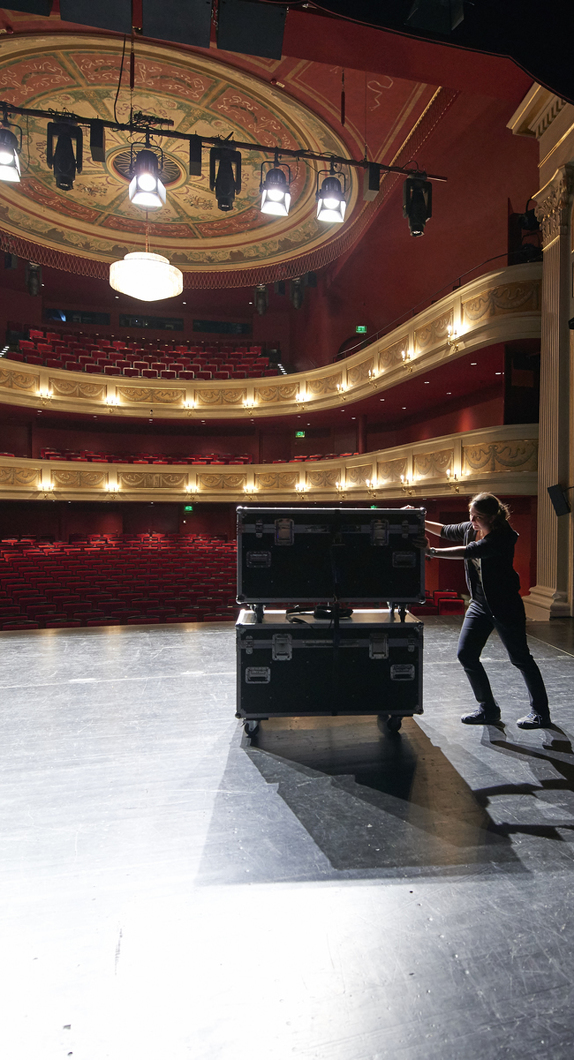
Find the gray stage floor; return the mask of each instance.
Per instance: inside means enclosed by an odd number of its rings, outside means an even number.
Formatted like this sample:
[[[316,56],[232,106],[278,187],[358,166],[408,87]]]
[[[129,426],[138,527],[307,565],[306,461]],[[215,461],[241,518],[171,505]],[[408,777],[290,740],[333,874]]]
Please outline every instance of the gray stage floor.
[[[425,714],[405,723],[400,737],[380,736],[374,718],[281,720],[266,723],[251,745],[235,718],[234,631],[228,624],[1,633],[1,880],[2,1056],[15,1060],[302,1060],[573,1060],[574,882],[573,866],[574,818],[574,641],[572,620],[531,627],[532,647],[547,682],[556,728],[524,733],[514,723],[527,709],[526,691],[494,636],[484,656],[506,724],[485,729],[462,726],[458,717],[472,702],[454,651],[460,619],[426,621]]]

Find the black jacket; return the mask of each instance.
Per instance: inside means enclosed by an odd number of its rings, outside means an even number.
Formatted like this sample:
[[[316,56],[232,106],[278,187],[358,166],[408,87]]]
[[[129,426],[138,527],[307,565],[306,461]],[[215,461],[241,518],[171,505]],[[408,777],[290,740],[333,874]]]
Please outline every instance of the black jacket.
[[[515,621],[524,618],[524,607],[519,593],[520,587],[519,577],[513,567],[514,550],[518,535],[507,523],[499,529],[493,529],[486,537],[475,541],[476,534],[470,521],[457,524],[444,525],[440,537],[453,542],[463,542],[466,547],[464,557],[466,581],[472,596],[472,587],[468,563],[472,559],[481,559],[482,586],[487,603],[493,615],[503,621]]]

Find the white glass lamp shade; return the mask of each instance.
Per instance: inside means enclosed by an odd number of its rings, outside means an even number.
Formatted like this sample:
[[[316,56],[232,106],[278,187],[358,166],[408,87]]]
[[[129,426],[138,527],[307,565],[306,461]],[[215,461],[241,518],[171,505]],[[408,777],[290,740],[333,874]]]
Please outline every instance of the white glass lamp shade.
[[[127,254],[123,259],[111,264],[109,281],[112,289],[143,301],[159,301],[181,294],[183,287],[183,276],[180,270],[170,264],[169,260],[162,255],[145,252],[135,252]]]
[[[343,223],[344,219],[346,207],[346,202],[342,191],[340,182],[337,177],[327,177],[323,182],[320,190],[317,194],[317,218],[322,221],[327,222]]]
[[[145,149],[138,154],[132,171],[133,176],[129,186],[129,199],[132,204],[144,209],[155,209],[160,208],[166,203],[166,192],[163,184],[159,177],[158,162],[156,155],[152,151]]]
[[[275,168],[270,170],[261,186],[262,197],[261,202],[261,212],[276,216],[287,216],[289,212],[291,198],[285,174],[281,169]]]
[[[0,128],[0,180],[7,182],[20,182],[20,167],[18,149],[18,141],[15,135],[5,128]]]

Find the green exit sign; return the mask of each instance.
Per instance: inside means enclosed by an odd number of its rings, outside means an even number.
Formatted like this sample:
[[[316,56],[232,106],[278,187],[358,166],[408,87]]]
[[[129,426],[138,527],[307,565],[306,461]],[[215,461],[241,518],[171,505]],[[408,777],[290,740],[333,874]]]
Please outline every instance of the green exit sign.
[[[305,438],[305,431],[296,431],[295,433],[295,437],[298,438]]]
[[[356,333],[361,334],[366,334],[367,332],[367,327],[364,325],[357,325],[356,328]]]
[[[193,512],[193,506],[189,505],[185,505],[187,506],[184,506],[184,512]]]

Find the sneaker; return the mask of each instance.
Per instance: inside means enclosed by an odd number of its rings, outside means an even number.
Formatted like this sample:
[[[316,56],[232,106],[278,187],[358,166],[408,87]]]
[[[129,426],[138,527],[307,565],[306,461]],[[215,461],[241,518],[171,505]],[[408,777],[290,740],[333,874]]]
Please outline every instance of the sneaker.
[[[523,729],[550,728],[552,724],[549,713],[540,714],[535,711],[531,711],[531,712],[517,721],[517,726]]]
[[[499,722],[501,717],[500,712],[497,706],[486,708],[480,705],[476,710],[461,717],[461,721],[465,724],[493,724]]]

